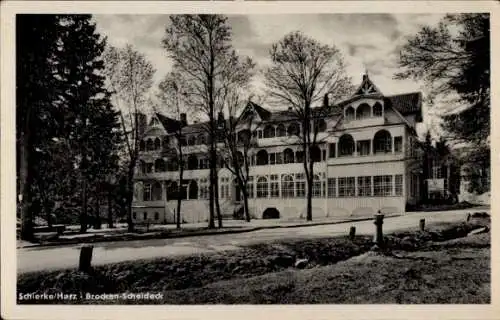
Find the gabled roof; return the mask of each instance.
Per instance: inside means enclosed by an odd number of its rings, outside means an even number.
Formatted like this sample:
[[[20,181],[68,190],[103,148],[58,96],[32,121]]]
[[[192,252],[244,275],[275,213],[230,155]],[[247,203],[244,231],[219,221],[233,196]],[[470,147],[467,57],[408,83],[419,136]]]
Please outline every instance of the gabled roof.
[[[369,74],[364,74],[363,77],[362,83],[360,85],[356,90],[354,94],[354,96],[359,96],[361,95],[366,96],[368,95],[373,96],[371,95],[384,96],[381,92],[375,85],[371,80],[368,75]]]
[[[422,96],[420,92],[414,92],[412,93],[402,94],[384,97],[384,104],[393,108],[404,116],[410,114],[417,114],[417,118],[421,120],[422,118]]]
[[[180,121],[178,121],[176,120],[165,116],[160,113],[156,112],[155,114],[167,132],[168,133],[172,133],[176,131],[180,125]]]

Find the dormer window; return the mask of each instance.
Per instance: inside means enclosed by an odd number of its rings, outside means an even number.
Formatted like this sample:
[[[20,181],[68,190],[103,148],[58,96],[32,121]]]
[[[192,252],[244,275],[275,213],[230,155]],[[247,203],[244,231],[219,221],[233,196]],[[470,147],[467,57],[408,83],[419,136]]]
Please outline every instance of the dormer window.
[[[383,114],[383,107],[378,101],[373,107],[373,116],[376,117],[381,117]]]
[[[358,107],[356,111],[356,119],[360,120],[362,119],[366,119],[371,117],[371,106],[366,103],[364,103],[359,106]]]
[[[160,124],[158,119],[157,118],[153,118],[151,122],[151,125],[154,126],[159,126],[159,124]]]
[[[351,121],[355,119],[355,111],[353,107],[350,106],[346,108],[345,112],[345,116],[347,121]]]

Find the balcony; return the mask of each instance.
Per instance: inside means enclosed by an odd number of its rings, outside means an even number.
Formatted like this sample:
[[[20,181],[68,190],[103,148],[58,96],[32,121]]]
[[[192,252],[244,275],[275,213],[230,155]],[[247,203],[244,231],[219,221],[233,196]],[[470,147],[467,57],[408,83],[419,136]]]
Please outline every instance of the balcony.
[[[343,124],[345,128],[346,129],[350,129],[357,128],[375,126],[382,125],[386,122],[383,116],[378,116],[376,117],[372,117],[360,119],[351,120]]]

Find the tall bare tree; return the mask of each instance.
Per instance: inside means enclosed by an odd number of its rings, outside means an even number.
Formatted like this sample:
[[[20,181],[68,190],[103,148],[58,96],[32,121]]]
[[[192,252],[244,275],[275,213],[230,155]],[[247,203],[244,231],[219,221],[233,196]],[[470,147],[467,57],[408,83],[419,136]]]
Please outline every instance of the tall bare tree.
[[[249,171],[251,158],[253,155],[253,151],[257,145],[256,140],[253,139],[251,131],[254,118],[252,114],[247,117],[241,115],[247,104],[251,103],[251,97],[246,100],[241,98],[240,92],[234,92],[228,96],[226,103],[229,118],[226,122],[227,124],[223,133],[224,145],[222,149],[223,158],[227,165],[227,167],[235,177],[236,182],[243,198],[243,206],[245,221],[250,222],[251,218],[249,210],[248,200],[249,196],[248,191]]]
[[[273,45],[270,53],[272,65],[265,70],[265,79],[270,99],[290,107],[294,115],[301,124],[301,130],[297,133],[304,155],[303,160],[307,189],[307,220],[312,220],[312,191],[314,175],[314,158],[311,153],[318,145],[319,120],[328,113],[328,108],[315,110],[312,108],[314,103],[320,101],[328,94],[332,101],[346,96],[352,88],[350,77],[346,76],[343,58],[340,51],[334,46],[324,45],[313,39],[299,32],[292,32]]]
[[[120,116],[122,129],[126,147],[124,161],[127,171],[125,178],[125,206],[122,210],[126,211],[129,232],[134,230],[134,226],[132,218],[132,205],[134,185],[134,174],[139,154],[139,148],[143,133],[145,117],[144,113],[148,96],[153,83],[152,79],[155,71],[151,63],[147,60],[145,56],[139,52],[131,45],[127,45],[123,48],[118,48],[110,46],[105,53],[106,75],[109,88],[113,93],[113,98],[114,102],[120,110]]]
[[[176,217],[177,229],[181,229],[181,210],[183,189],[182,185],[185,166],[183,147],[185,144],[186,138],[183,132],[183,128],[186,124],[183,121],[181,114],[189,112],[189,106],[184,103],[185,99],[185,95],[183,91],[183,82],[181,76],[174,71],[167,74],[163,80],[159,83],[157,96],[165,108],[162,108],[168,116],[178,121],[176,124],[172,124],[172,129],[174,132],[175,142],[173,142],[174,147],[173,150],[177,159],[177,166],[179,174],[178,183]]]
[[[201,115],[208,120],[206,128],[209,136],[210,178],[210,209],[209,228],[214,228],[214,211],[216,206],[217,170],[217,156],[216,152],[217,136],[217,115],[223,108],[227,93],[230,87],[244,86],[249,81],[254,64],[249,57],[241,59],[232,47],[231,30],[226,17],[219,15],[172,15],[163,40],[163,45],[173,62],[175,67],[185,80],[185,90],[188,103],[197,109]],[[220,211],[217,210],[219,227],[223,226]]]

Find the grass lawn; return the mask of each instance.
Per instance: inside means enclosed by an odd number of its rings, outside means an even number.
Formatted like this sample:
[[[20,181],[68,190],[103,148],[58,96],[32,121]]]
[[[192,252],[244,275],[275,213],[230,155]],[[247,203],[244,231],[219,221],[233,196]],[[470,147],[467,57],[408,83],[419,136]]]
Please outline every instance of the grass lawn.
[[[465,237],[469,231],[482,225],[489,225],[489,219],[473,219],[468,223],[431,225],[426,232],[404,232],[387,236],[387,250],[380,252],[371,251],[372,237],[361,236],[352,241],[345,237],[298,240],[284,240],[252,245],[236,251],[181,257],[119,263],[96,267],[90,275],[72,270],[20,274],[18,281],[18,292],[55,293],[114,293],[139,292],[163,293],[163,298],[159,300],[120,300],[90,301],[83,299],[76,301],[18,301],[18,303],[113,303],[212,304],[244,304],[364,303],[490,303],[490,238],[488,233]],[[309,259],[305,269],[294,269],[294,262],[304,258]]]

